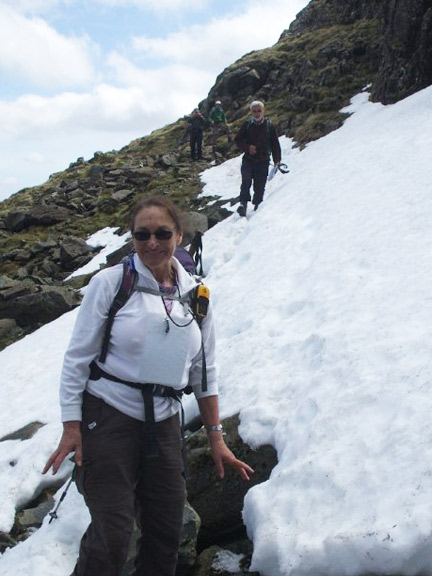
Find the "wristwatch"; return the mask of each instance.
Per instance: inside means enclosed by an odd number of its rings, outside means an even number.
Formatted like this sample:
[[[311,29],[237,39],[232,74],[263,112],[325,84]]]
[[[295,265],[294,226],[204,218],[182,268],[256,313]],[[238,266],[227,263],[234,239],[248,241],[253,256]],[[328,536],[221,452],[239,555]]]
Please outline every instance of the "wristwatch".
[[[220,423],[219,425],[213,425],[206,428],[207,432],[207,433],[214,432],[222,432],[223,434],[223,427]]]

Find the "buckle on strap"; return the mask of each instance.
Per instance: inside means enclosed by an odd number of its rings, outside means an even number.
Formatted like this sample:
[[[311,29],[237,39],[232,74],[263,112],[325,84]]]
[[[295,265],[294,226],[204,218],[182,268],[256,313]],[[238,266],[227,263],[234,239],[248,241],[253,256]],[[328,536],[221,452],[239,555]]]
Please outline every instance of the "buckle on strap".
[[[183,395],[183,390],[178,390],[171,387],[158,384],[134,382],[125,380],[111,374],[102,369],[95,361],[92,361],[90,365],[90,372],[89,379],[95,381],[101,379],[102,377],[108,380],[120,383],[142,391],[146,389],[150,390],[153,396],[164,397],[169,397],[178,400],[180,400]]]
[[[145,420],[144,424],[146,431],[147,459],[157,458],[159,453],[157,444],[154,409],[154,396],[163,397],[168,397],[176,400],[180,403],[181,411],[181,430],[182,442],[184,442],[184,430],[185,420],[183,407],[181,400],[183,394],[183,390],[177,390],[171,387],[156,384],[131,382],[115,377],[104,370],[93,360],[90,365],[90,372],[89,379],[95,381],[103,378],[126,385],[141,391],[144,403],[144,408]],[[184,446],[182,450],[184,453]]]

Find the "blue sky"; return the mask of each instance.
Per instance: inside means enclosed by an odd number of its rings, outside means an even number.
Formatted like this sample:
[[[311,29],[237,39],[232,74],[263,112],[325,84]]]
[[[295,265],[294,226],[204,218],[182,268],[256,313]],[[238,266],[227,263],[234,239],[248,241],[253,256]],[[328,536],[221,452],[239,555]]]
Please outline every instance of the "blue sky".
[[[221,0],[0,0],[0,180],[0,200],[25,187],[39,184],[47,180],[50,174],[64,169],[79,157],[91,158],[95,152],[116,149],[188,113],[205,97],[221,71],[247,52],[273,45],[308,0],[229,1]]]

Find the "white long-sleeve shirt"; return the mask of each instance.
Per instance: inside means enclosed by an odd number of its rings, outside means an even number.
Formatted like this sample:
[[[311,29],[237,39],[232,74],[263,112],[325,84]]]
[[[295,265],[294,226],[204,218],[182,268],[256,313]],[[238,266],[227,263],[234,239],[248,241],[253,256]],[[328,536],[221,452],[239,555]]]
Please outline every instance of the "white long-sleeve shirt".
[[[217,395],[217,372],[215,362],[215,339],[211,307],[200,328],[191,318],[186,306],[174,300],[169,319],[161,297],[143,292],[134,291],[127,302],[116,314],[112,328],[107,356],[101,368],[110,374],[127,381],[163,384],[178,389],[191,385],[197,398]],[[60,402],[63,421],[82,420],[82,393],[86,390],[122,412],[136,419],[144,420],[144,406],[141,392],[126,385],[103,378],[95,381],[89,379],[90,363],[97,360],[100,353],[108,312],[121,283],[123,267],[122,264],[103,270],[93,277],[89,284],[80,308],[70,342],[64,358],[60,389]],[[163,420],[175,414],[179,409],[178,401],[168,398],[154,397],[155,421]],[[157,290],[159,285],[135,253],[134,262],[138,277],[138,285]],[[177,260],[173,258],[180,294],[184,294],[195,286],[195,281],[183,268]],[[207,392],[202,392],[202,361],[201,344],[203,340],[207,367]]]

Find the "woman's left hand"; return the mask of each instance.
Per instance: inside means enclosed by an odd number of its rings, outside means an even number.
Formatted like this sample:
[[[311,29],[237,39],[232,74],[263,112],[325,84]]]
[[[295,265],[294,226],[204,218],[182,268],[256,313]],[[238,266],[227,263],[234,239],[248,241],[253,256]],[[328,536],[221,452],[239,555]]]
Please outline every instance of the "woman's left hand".
[[[222,479],[225,473],[224,466],[226,464],[234,468],[244,481],[250,480],[250,476],[255,472],[249,465],[235,457],[235,456],[225,443],[222,434],[219,432],[209,432],[209,440],[213,459],[215,463],[218,475]]]

